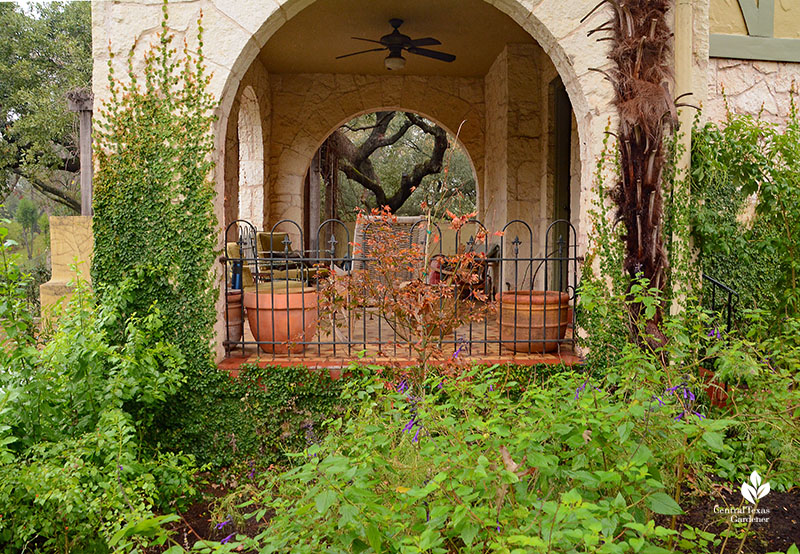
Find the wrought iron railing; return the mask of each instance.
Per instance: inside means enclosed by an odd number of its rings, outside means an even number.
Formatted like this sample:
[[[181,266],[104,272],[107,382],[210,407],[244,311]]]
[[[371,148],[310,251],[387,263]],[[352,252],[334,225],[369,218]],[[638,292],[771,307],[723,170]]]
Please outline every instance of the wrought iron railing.
[[[279,357],[352,357],[364,350],[388,357],[414,356],[409,339],[402,337],[385,316],[368,304],[324,313],[320,292],[331,274],[350,276],[382,261],[368,254],[351,235],[350,228],[340,220],[327,220],[318,227],[314,244],[326,244],[327,248],[310,252],[294,246],[305,244],[302,227],[290,219],[277,222],[269,232],[258,233],[251,223],[237,219],[225,229],[226,250],[223,256],[226,330],[223,343],[229,355],[273,354]],[[472,220],[457,231],[450,252],[480,252],[482,300],[494,304],[494,311],[476,321],[472,320],[440,334],[436,343],[446,354],[490,357],[539,352],[574,352],[575,304],[579,273],[577,235],[571,223],[562,219],[549,224],[544,232],[544,241],[537,244],[531,224],[513,219],[494,235],[478,220]],[[418,229],[439,239],[424,242],[435,247],[432,256],[446,258],[440,226],[421,220],[408,229],[409,246],[415,242]],[[457,311],[460,291],[453,291]],[[487,240],[475,240],[479,234]]]
[[[727,332],[731,332],[735,310],[739,300],[739,296],[738,292],[719,280],[707,274],[703,274],[704,288],[703,301],[704,299],[704,305],[714,313],[719,315],[724,318]]]

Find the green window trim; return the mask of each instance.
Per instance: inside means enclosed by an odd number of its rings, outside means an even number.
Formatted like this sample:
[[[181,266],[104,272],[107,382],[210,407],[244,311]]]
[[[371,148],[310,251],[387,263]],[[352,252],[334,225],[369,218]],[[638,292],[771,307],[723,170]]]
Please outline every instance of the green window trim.
[[[774,25],[775,9],[774,0],[758,0],[758,4],[755,0],[737,0],[742,12],[749,35],[755,37],[772,37],[774,33]]]
[[[713,58],[729,58],[747,60],[790,62],[800,62],[800,39],[774,38],[775,0],[738,0],[738,4],[741,10],[747,29],[748,35],[710,34],[709,56]]]
[[[713,58],[729,58],[747,60],[790,62],[800,62],[800,39],[792,39],[752,36],[718,34],[710,34],[709,56]]]

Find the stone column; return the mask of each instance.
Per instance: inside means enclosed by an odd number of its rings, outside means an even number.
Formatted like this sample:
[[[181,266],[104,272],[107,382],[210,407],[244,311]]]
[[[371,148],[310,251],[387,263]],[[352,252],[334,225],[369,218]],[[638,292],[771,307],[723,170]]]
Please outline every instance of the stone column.
[[[48,312],[58,303],[69,299],[74,289],[69,284],[76,279],[76,273],[71,266],[77,264],[83,280],[90,282],[91,278],[90,271],[93,252],[93,241],[92,218],[88,216],[50,216],[51,265],[51,280],[40,286],[40,301],[43,319],[48,319]]]

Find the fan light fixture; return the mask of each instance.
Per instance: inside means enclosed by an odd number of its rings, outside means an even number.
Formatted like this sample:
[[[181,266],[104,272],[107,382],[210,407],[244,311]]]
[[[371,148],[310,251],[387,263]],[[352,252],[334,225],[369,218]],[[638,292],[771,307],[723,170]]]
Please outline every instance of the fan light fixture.
[[[387,70],[400,70],[404,68],[406,61],[399,52],[397,53],[391,53],[385,58],[384,65]]]
[[[389,55],[383,60],[386,70],[400,70],[404,68],[406,61],[401,54],[405,51],[420,56],[446,62],[452,62],[456,59],[455,55],[426,48],[428,46],[436,46],[442,44],[438,39],[431,37],[412,39],[408,36],[399,32],[399,27],[403,24],[403,20],[395,18],[389,21],[393,31],[377,40],[359,37],[352,37],[352,39],[379,45],[381,46],[338,56],[335,59],[341,59],[370,52],[389,51]]]

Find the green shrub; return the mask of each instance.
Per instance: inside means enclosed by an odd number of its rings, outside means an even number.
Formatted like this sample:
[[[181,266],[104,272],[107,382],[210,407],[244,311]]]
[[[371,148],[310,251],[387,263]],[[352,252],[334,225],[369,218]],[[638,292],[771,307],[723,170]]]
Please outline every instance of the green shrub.
[[[723,281],[740,293],[742,308],[758,308],[771,313],[776,318],[797,314],[800,291],[798,280],[798,234],[800,230],[800,187],[800,122],[793,103],[785,127],[769,123],[757,117],[730,113],[722,124],[695,125],[693,136],[692,167],[692,194],[703,201],[693,203],[693,234],[701,255],[700,260],[704,272]],[[748,222],[742,217],[752,202],[754,212]]]
[[[29,278],[19,271],[9,253],[10,244],[0,246],[3,264],[0,268],[0,318],[6,339],[0,352],[0,546],[2,552],[55,551],[109,552],[111,537],[128,522],[151,516],[155,510],[173,510],[192,496],[193,458],[179,454],[162,455],[148,449],[140,439],[167,396],[174,394],[182,380],[185,360],[176,347],[165,340],[163,319],[156,307],[127,318],[120,311],[120,301],[135,284],[133,279],[124,280],[117,290],[107,289],[105,304],[97,306],[84,283],[78,281],[75,295],[58,319],[58,329],[47,343],[41,343],[25,306],[25,286]],[[0,226],[0,238],[6,230]]]
[[[208,391],[213,387],[214,395],[208,399],[206,390],[193,393],[189,392],[183,402],[188,404],[196,401],[197,406],[179,419],[179,426],[161,426],[163,442],[172,444],[180,440],[186,451],[217,467],[223,467],[245,461],[257,462],[261,466],[285,460],[284,453],[305,445],[307,436],[320,431],[321,422],[341,408],[341,382],[333,380],[326,370],[315,370],[304,367],[260,367],[252,365],[243,367],[238,378],[233,379],[221,371],[207,378]]]
[[[351,402],[346,414],[329,422],[326,438],[296,454],[300,465],[263,483],[263,493],[252,500],[277,512],[262,535],[242,543],[261,552],[350,552],[371,548],[376,552],[487,552],[570,552],[577,548],[625,552],[640,551],[643,544],[664,545],[676,533],[652,523],[652,513],[673,514],[681,512],[664,483],[665,458],[672,455],[664,440],[678,443],[686,432],[716,436],[724,424],[696,418],[676,421],[677,397],[667,398],[663,409],[653,399],[652,389],[621,396],[607,391],[584,375],[570,372],[552,375],[544,386],[521,387],[495,368],[468,371],[459,379],[430,379],[423,389],[386,388],[379,378],[347,388],[343,397]],[[708,441],[699,441],[694,448],[709,455]]]

